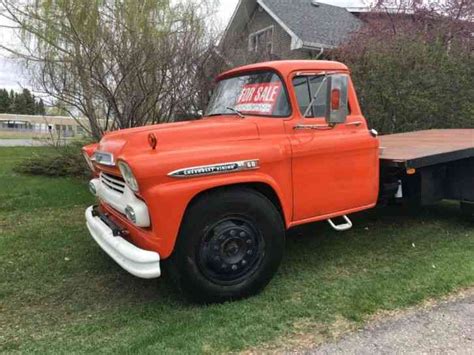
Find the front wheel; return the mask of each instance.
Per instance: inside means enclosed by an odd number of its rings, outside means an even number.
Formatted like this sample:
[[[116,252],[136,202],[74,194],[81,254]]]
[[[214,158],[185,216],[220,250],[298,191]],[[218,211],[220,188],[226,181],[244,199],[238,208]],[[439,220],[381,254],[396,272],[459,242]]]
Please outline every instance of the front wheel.
[[[196,302],[220,302],[248,297],[257,293],[267,285],[277,270],[282,260],[285,240],[285,232],[281,215],[271,201],[257,191],[244,188],[222,190],[206,194],[201,197],[190,206],[183,221],[175,251],[170,261],[180,288]]]

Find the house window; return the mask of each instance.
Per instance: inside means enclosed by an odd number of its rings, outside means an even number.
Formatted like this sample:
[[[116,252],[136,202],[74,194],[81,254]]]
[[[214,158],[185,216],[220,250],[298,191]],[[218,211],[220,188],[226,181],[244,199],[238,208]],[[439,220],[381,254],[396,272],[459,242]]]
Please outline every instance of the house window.
[[[249,52],[262,52],[264,51],[268,53],[273,53],[273,28],[275,27],[271,26],[266,28],[259,31],[253,33],[249,35]]]

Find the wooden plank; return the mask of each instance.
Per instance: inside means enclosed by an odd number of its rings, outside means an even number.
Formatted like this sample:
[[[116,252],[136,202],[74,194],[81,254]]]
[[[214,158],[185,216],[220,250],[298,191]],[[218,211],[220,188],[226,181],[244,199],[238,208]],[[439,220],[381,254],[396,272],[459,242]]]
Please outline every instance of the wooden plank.
[[[474,129],[437,129],[433,130],[428,130],[380,136],[380,154],[381,164],[387,165],[400,166],[408,168],[415,168],[472,157],[474,157]]]

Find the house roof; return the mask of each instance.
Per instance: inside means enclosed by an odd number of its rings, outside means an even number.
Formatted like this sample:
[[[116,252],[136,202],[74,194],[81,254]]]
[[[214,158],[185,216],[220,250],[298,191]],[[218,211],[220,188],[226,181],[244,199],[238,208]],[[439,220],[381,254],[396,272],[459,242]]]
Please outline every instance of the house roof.
[[[335,48],[346,40],[350,34],[360,28],[362,21],[352,14],[345,8],[321,3],[316,6],[312,4],[313,0],[241,0],[238,5],[230,22],[225,33],[240,32],[249,21],[251,15],[258,5],[262,7],[292,38],[291,49],[306,48]]]

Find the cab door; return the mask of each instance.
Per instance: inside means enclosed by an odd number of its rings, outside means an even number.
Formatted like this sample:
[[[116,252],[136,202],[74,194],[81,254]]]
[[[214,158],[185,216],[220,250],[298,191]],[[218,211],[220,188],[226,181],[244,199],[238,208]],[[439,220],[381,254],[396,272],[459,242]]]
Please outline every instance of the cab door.
[[[293,109],[295,114],[293,119],[284,124],[291,143],[292,155],[293,202],[293,222],[315,219],[323,219],[352,212],[356,210],[370,207],[375,204],[378,192],[378,140],[371,136],[357,102],[352,84],[349,79],[348,116],[346,122],[331,127],[326,124],[325,115],[329,103],[325,76],[311,75],[297,75],[291,78]],[[319,89],[319,93],[311,108],[308,106]]]

